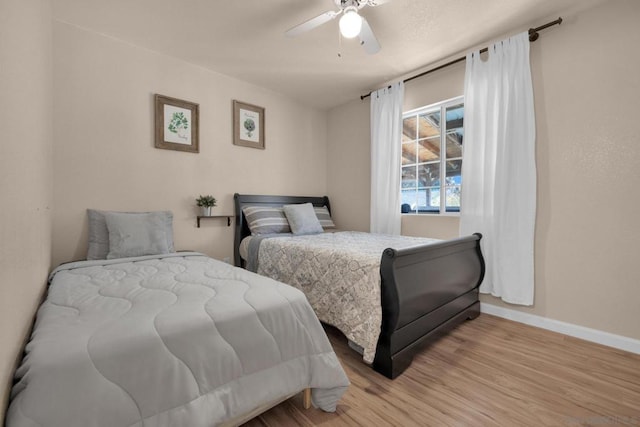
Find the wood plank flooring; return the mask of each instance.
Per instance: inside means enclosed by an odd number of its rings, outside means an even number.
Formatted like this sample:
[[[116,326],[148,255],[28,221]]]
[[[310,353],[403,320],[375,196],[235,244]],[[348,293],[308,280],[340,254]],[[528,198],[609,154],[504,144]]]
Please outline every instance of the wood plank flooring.
[[[577,426],[627,425],[640,426],[640,356],[481,313],[477,319],[464,323],[451,333],[417,355],[409,369],[393,381],[379,375],[361,361],[360,356],[348,347],[345,337],[332,328],[327,328],[327,333],[352,384],[339,403],[336,413],[329,414],[314,408],[303,410],[301,394],[279,405],[246,424],[251,427],[264,426]]]

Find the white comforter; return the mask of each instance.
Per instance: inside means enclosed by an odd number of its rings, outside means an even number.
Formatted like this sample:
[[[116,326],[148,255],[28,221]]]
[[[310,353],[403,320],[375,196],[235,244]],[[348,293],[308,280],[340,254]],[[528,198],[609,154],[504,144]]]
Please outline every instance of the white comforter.
[[[106,261],[87,261],[68,264],[54,271],[47,299],[39,309],[34,331],[23,361],[17,372],[7,419],[7,427],[22,426],[210,426],[246,413],[264,404],[311,386],[313,404],[332,412],[349,383],[319,322],[303,294],[294,288],[195,253],[145,257]]]

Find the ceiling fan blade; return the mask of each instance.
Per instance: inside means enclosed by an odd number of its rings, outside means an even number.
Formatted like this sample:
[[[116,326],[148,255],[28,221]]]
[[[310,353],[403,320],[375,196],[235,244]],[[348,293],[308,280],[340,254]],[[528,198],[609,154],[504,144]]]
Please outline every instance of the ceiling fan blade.
[[[328,11],[307,21],[303,23],[293,27],[285,32],[286,37],[294,37],[311,30],[333,19],[343,11],[339,11]]]
[[[362,26],[361,31],[359,36],[360,40],[360,43],[368,54],[374,54],[380,51],[381,47],[372,30],[366,18],[362,17]]]
[[[386,3],[390,2],[392,0],[367,0],[367,4],[374,7],[379,6]]]

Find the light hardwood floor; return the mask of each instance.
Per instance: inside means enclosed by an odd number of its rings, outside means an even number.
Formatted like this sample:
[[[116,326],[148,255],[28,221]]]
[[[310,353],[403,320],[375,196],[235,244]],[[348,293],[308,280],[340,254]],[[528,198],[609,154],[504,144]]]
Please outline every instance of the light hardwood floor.
[[[338,405],[336,413],[330,414],[314,408],[303,410],[301,394],[281,404],[246,424],[253,427],[262,426],[568,426],[588,425],[595,426],[627,425],[640,426],[640,356],[484,314],[476,319],[466,322],[451,333],[417,355],[409,369],[393,381],[379,375],[361,361],[360,357],[347,346],[346,339],[334,329],[327,328],[328,335],[352,384]]]

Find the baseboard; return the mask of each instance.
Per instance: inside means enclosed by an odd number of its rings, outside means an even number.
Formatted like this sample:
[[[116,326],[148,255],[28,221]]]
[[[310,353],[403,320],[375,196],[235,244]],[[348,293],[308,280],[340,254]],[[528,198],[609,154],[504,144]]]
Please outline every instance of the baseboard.
[[[640,354],[640,340],[638,340],[602,331],[581,326],[522,312],[481,302],[481,312],[536,327],[556,332],[629,352]]]

